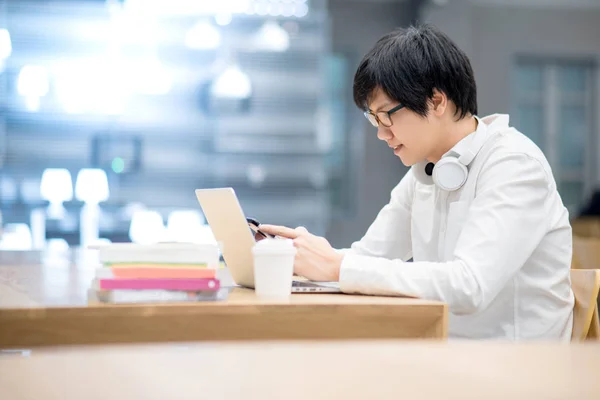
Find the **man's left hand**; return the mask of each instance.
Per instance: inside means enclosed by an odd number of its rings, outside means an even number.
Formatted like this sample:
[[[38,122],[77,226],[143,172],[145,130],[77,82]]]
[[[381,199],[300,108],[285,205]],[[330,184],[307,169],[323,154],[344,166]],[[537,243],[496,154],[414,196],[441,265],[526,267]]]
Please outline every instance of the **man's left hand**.
[[[319,281],[339,281],[340,270],[343,258],[343,255],[336,252],[325,238],[313,235],[307,231],[304,227],[299,227],[294,229],[282,226],[268,225],[260,225],[259,229],[264,232],[277,236],[292,239],[297,250],[294,265],[294,272],[298,275],[302,276],[310,280]]]

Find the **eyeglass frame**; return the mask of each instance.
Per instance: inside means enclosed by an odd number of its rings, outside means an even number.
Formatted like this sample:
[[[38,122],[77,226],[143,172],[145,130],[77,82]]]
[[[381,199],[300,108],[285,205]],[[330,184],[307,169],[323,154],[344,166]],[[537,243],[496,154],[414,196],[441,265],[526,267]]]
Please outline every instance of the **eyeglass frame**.
[[[399,105],[395,107],[388,111],[384,111],[372,112],[371,110],[367,110],[363,113],[365,117],[374,127],[379,127],[379,125],[389,128],[389,127],[393,126],[393,121],[391,117],[394,113],[405,107],[404,103]],[[384,124],[381,120],[376,114],[383,113],[387,114],[390,121],[390,125]],[[368,116],[373,116],[377,124],[376,126]]]

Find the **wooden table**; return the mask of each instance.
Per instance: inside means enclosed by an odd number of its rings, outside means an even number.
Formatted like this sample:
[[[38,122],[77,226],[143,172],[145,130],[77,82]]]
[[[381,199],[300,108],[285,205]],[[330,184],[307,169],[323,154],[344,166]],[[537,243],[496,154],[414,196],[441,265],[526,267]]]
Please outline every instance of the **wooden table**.
[[[443,303],[407,298],[314,294],[298,294],[282,301],[258,299],[250,289],[234,288],[227,301],[177,304],[123,305],[88,304],[87,292],[94,275],[94,263],[89,260],[49,259],[33,254],[0,253],[0,348],[30,347],[52,345],[215,340],[338,339],[447,338],[447,307]]]
[[[379,341],[303,342],[205,342],[201,344],[169,345],[165,344],[129,345],[37,349],[24,354],[0,354],[0,392],[3,398],[14,400],[36,399],[55,400],[82,399],[90,400],[123,399],[131,400],[198,399],[342,399],[459,399],[463,400],[524,399],[530,400],[559,399],[600,400],[600,344],[571,345],[530,343],[520,344],[481,342],[443,343],[428,341]]]

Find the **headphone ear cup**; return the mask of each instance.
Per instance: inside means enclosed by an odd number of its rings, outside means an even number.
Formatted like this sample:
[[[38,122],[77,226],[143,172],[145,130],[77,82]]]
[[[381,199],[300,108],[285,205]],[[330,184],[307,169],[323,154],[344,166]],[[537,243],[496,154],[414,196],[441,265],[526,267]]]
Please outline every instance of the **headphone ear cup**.
[[[466,166],[461,163],[454,157],[444,157],[435,166],[432,176],[434,183],[441,189],[447,191],[455,191],[462,187],[466,181],[468,176],[468,170]]]

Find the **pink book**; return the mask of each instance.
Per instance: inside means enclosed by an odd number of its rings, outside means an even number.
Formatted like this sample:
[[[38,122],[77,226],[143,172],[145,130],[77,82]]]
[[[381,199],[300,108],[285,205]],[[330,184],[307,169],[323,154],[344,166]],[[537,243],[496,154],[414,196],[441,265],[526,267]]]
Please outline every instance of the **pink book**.
[[[217,290],[221,287],[218,279],[99,279],[99,285],[101,290],[116,290],[120,289],[141,290],[153,290],[157,289],[179,291],[208,291]]]

